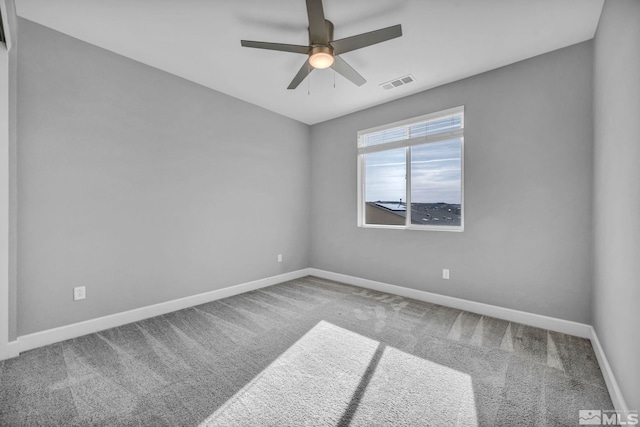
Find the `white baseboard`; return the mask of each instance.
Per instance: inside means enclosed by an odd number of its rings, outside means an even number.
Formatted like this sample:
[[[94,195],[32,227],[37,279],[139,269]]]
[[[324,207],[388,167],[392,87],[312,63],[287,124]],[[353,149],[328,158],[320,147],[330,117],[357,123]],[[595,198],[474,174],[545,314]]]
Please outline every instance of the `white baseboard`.
[[[55,328],[18,337],[17,345],[12,345],[12,351],[21,352],[73,338],[138,321],[216,300],[236,295],[309,275],[308,268],[228,287],[208,292],[161,303],[132,310]]]
[[[309,268],[309,274],[319,277],[370,289],[445,306],[527,325],[585,338],[591,338],[593,328],[589,325],[540,315],[458,298],[428,292],[361,278],[318,269]]]
[[[620,389],[610,365],[609,364],[607,358],[598,338],[595,328],[591,327],[591,334],[590,339],[609,392],[612,401],[616,410],[620,412],[626,412],[629,410]]]
[[[20,350],[19,343],[16,339],[15,341],[4,342],[4,348],[0,348],[0,361],[10,359],[19,356]]]
[[[7,343],[7,348],[8,358],[13,358],[19,356],[20,350],[20,344],[18,340],[14,340]]]

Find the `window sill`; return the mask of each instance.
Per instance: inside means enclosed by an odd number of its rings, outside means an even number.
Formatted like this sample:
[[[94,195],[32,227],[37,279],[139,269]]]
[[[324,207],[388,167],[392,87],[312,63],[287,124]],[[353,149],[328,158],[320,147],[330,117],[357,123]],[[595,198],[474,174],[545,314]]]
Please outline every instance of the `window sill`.
[[[360,228],[380,229],[403,230],[431,231],[464,232],[464,226],[408,226],[410,227],[404,226],[385,225],[377,224],[361,224],[357,226]]]

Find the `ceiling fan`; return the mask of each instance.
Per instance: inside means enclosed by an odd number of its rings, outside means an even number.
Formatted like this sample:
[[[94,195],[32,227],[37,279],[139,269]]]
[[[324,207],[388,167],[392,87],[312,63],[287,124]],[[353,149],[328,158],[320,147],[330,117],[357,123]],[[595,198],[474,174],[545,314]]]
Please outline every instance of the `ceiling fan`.
[[[322,0],[306,0],[307,11],[309,23],[309,46],[241,40],[241,46],[247,47],[289,52],[308,55],[307,59],[289,85],[287,89],[295,89],[313,69],[323,69],[331,67],[337,72],[358,86],[362,85],[367,81],[345,61],[339,55],[358,49],[379,43],[402,36],[401,24],[333,41],[333,23],[325,19]]]

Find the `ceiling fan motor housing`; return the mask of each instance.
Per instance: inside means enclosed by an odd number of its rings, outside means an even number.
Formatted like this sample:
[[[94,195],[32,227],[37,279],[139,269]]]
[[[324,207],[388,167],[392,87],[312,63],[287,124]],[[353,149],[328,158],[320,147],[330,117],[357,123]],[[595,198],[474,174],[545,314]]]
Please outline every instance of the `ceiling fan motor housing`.
[[[328,42],[333,41],[334,31],[334,26],[332,22],[328,20],[325,19],[326,33],[326,41],[324,40],[313,40],[311,34],[310,27],[309,30],[309,44],[312,45],[328,45]]]

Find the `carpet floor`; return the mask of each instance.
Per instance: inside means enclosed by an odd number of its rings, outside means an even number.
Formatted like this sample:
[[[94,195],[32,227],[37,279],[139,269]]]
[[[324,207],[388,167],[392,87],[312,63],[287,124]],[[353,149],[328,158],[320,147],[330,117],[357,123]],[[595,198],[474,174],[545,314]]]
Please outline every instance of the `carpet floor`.
[[[0,362],[0,426],[266,426],[578,426],[578,410],[612,410],[613,406],[589,340],[313,277],[307,277],[21,353],[20,357]]]

